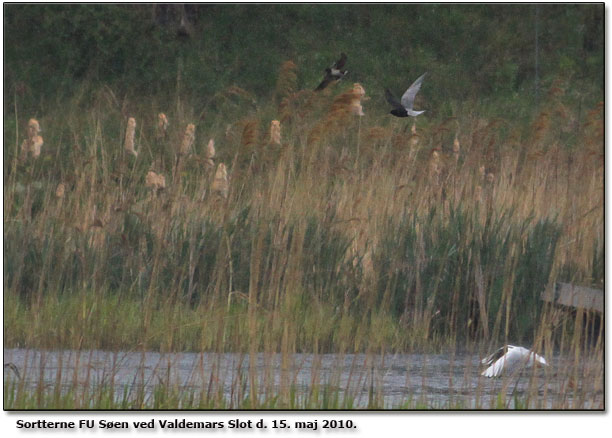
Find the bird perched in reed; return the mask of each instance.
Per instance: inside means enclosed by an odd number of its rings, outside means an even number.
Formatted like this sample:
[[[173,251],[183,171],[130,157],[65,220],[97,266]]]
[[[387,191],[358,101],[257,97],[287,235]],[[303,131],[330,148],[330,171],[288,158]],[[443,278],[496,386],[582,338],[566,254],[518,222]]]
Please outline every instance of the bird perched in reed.
[[[341,53],[340,59],[334,63],[331,67],[325,69],[325,75],[322,81],[315,90],[316,91],[322,90],[328,86],[331,82],[340,80],[349,72],[346,70],[341,70],[345,64],[347,59],[347,55],[345,53]]]
[[[425,112],[424,110],[420,111],[415,111],[413,108],[416,95],[420,89],[424,78],[427,73],[425,73],[418,78],[414,82],[405,92],[402,96],[401,101],[398,101],[396,97],[386,88],[385,91],[386,100],[393,106],[393,110],[389,112],[396,117],[406,117],[410,116],[415,117]]]
[[[489,367],[480,375],[487,377],[498,377],[506,373],[512,373],[518,370],[539,364],[548,365],[548,362],[541,356],[523,347],[508,345],[499,349],[494,353],[483,359],[481,363]]]

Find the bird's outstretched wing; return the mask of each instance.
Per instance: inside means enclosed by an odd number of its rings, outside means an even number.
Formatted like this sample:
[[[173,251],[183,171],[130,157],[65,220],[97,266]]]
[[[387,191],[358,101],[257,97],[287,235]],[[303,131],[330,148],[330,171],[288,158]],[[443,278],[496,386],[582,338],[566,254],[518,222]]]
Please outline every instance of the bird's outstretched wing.
[[[507,350],[506,346],[499,348],[497,351],[483,359],[482,359],[481,363],[485,365],[490,365],[492,364],[499,359],[505,354]]]
[[[340,70],[345,64],[347,59],[347,55],[345,53],[341,53],[341,55],[340,59],[333,64],[332,68]]]
[[[332,79],[331,75],[327,74],[326,75],[322,81],[314,91],[318,91],[322,90],[327,87],[327,86],[332,80]]]
[[[406,91],[403,95],[401,99],[401,104],[407,109],[412,109],[416,95],[420,89],[424,78],[428,74],[426,72],[414,81],[414,82]]]
[[[504,371],[506,359],[503,355],[502,357],[497,360],[488,368],[480,375],[487,377],[499,377]]]
[[[399,109],[402,110],[404,109],[402,105],[392,93],[387,89],[385,89],[385,96],[388,103],[392,105],[395,109]]]

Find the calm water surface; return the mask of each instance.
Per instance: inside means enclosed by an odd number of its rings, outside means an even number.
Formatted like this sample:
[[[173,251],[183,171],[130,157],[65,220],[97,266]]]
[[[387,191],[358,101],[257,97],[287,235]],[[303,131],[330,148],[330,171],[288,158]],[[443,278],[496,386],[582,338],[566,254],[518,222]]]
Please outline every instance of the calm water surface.
[[[568,377],[576,374],[576,366],[560,357],[548,358],[552,366],[545,369],[523,371],[521,375],[498,379],[488,379],[480,376],[481,368],[478,354],[415,354],[379,355],[349,354],[345,355],[329,354],[324,355],[296,354],[284,359],[280,354],[258,354],[253,365],[262,398],[292,384],[298,396],[308,394],[313,384],[326,384],[338,389],[341,397],[347,397],[355,408],[367,408],[369,399],[374,396],[385,408],[396,408],[422,406],[444,409],[453,408],[495,408],[500,392],[506,392],[509,409],[514,406],[514,394],[520,399],[531,393],[530,407],[599,409],[603,407],[603,367],[596,364],[579,364],[580,375],[585,375],[585,370],[598,370],[581,379]],[[54,389],[60,380],[63,387],[113,385],[118,400],[123,399],[126,390],[143,389],[150,395],[155,386],[163,382],[187,391],[201,393],[202,388],[222,389],[227,400],[234,400],[236,406],[249,390],[250,363],[248,354],[125,352],[87,351],[48,351],[17,349],[4,349],[4,363],[14,363],[28,387],[35,388],[42,384]],[[4,379],[15,379],[15,374],[5,366]]]

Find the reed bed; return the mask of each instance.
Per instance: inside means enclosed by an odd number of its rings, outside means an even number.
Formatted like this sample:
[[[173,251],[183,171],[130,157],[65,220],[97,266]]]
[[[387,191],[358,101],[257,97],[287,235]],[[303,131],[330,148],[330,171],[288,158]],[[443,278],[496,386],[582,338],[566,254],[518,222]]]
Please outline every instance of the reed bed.
[[[604,270],[603,197],[603,103],[584,111],[573,110],[561,86],[555,84],[529,124],[467,112],[452,118],[420,117],[415,124],[385,116],[381,106],[366,99],[363,86],[342,83],[319,94],[296,89],[295,63],[282,64],[273,102],[257,102],[252,94],[235,86],[214,96],[220,114],[201,120],[185,96],[168,106],[154,100],[121,101],[106,87],[96,93],[83,112],[84,97],[60,110],[37,117],[45,131],[44,147],[28,155],[20,145],[33,142],[29,132],[5,130],[4,191],[4,348],[182,352],[280,353],[285,359],[298,352],[374,354],[466,348],[483,351],[502,342],[526,343],[550,354],[554,351],[575,354],[593,348],[599,355],[603,345],[585,340],[582,314],[573,317],[542,305],[539,294],[560,280],[602,287]],[[117,404],[102,386],[92,407],[301,407],[320,406],[345,407],[340,401],[323,402],[331,387],[315,387],[316,394],[300,400],[287,382],[282,402],[271,396],[260,405],[245,399],[230,405],[208,394],[184,393],[162,384],[149,402],[128,398]],[[33,399],[24,394],[8,404],[15,407],[74,406],[76,391],[48,396],[44,391]],[[252,362],[244,375],[251,394],[261,394]],[[10,127],[28,126],[20,113]],[[407,401],[405,407],[418,407],[417,401]]]

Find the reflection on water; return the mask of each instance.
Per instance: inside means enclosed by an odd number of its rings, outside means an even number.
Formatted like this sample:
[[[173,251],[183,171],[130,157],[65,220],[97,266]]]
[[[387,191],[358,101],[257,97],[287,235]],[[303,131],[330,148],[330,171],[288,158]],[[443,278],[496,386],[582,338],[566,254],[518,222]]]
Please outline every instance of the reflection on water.
[[[264,398],[291,386],[297,397],[306,397],[315,385],[326,385],[351,403],[340,403],[338,407],[367,408],[374,398],[377,407],[392,408],[475,408],[486,409],[499,407],[499,393],[507,394],[505,406],[513,408],[516,399],[524,401],[527,397],[530,408],[562,408],[601,409],[603,405],[603,368],[601,364],[580,364],[579,369],[567,360],[559,357],[550,358],[551,366],[544,369],[523,371],[521,375],[498,379],[489,379],[479,376],[482,369],[476,354],[399,354],[395,355],[335,354],[316,355],[308,354],[295,354],[284,359],[280,354],[259,354],[251,365],[248,354],[184,353],[77,351],[45,351],[17,349],[4,349],[4,362],[16,365],[27,387],[36,388],[43,384],[55,388],[59,382],[65,388],[112,386],[119,401],[129,391],[144,389],[145,394],[151,394],[156,385],[167,384],[186,392],[222,392],[229,406],[236,406],[249,393],[251,373],[255,373],[259,397]],[[5,366],[4,379],[15,379],[16,374]]]

